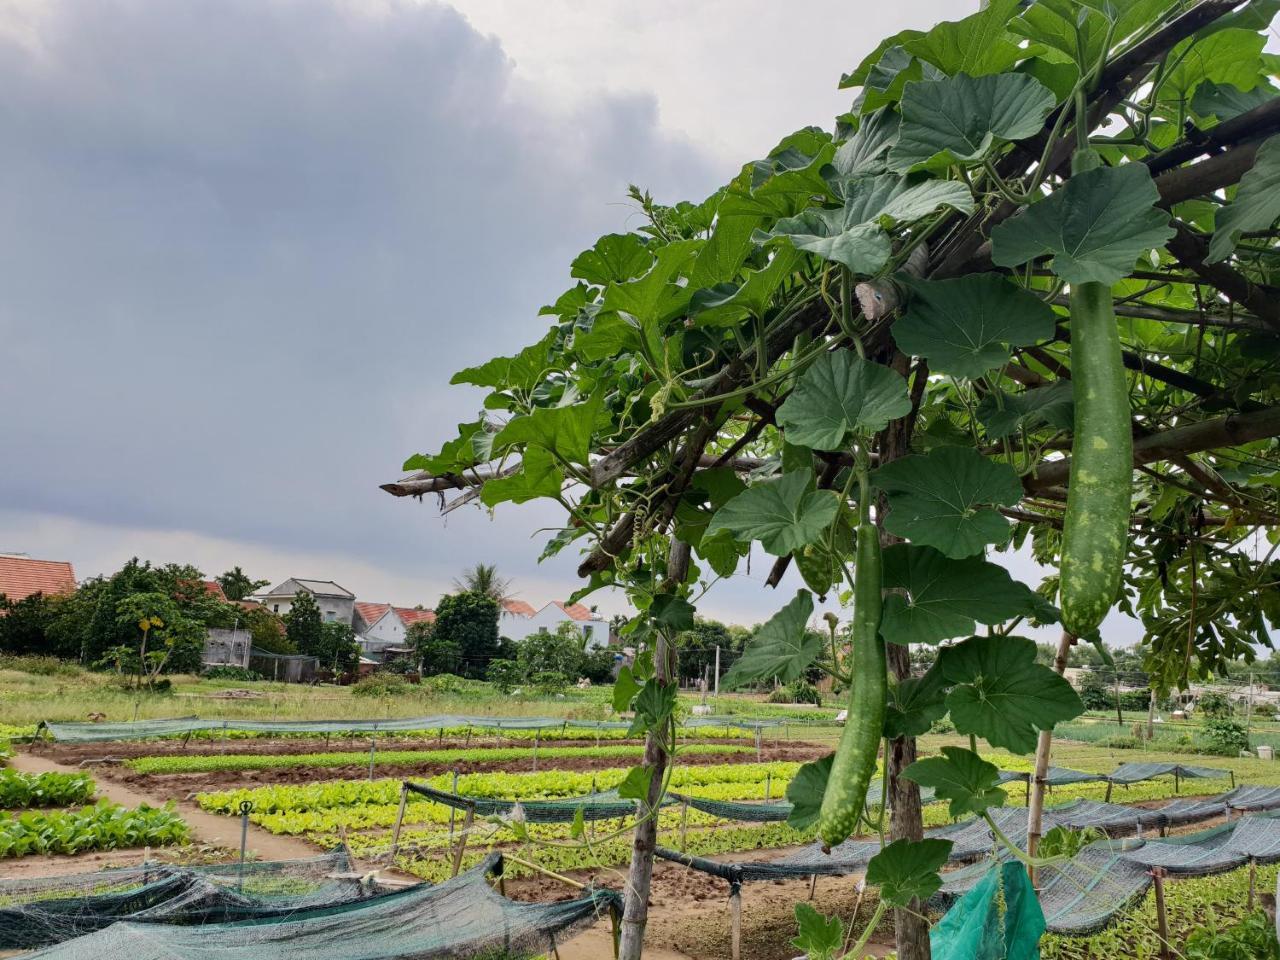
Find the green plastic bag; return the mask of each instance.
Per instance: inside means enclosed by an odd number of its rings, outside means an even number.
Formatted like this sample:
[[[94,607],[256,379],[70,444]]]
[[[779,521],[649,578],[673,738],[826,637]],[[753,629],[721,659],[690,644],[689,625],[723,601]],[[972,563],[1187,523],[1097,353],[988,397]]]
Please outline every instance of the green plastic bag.
[[[930,933],[933,960],[1040,960],[1039,942],[1046,928],[1043,912],[1022,863],[1012,861],[1002,864],[994,864],[981,881],[952,906]]]

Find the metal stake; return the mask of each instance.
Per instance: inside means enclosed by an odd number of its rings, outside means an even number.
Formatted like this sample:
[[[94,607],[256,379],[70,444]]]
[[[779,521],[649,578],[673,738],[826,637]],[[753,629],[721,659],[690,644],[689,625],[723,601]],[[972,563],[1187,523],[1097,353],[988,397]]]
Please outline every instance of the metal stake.
[[[244,800],[239,805],[239,810],[241,817],[241,837],[239,857],[239,886],[242,891],[247,847],[247,835],[249,823],[249,817],[254,807],[252,801]]]
[[[741,960],[741,902],[740,885],[732,882],[731,886],[729,903],[731,920],[731,954],[732,960]]]
[[[408,789],[406,784],[402,783],[398,811],[394,826],[391,846],[390,851],[390,856],[393,860],[397,853],[399,844],[400,836],[404,818],[406,812]]]

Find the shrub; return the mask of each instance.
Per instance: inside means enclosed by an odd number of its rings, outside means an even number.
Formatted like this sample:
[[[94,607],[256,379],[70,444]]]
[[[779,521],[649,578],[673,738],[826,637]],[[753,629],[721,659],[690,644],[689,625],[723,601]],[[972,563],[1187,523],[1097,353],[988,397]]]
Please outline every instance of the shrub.
[[[1232,704],[1224,694],[1213,692],[1201,695],[1196,704],[1196,710],[1207,717],[1230,717],[1233,712]]]
[[[521,681],[521,670],[515,661],[502,659],[496,659],[491,661],[487,669],[487,679],[500,693],[509,694]]]
[[[435,694],[461,694],[482,692],[485,688],[484,682],[450,674],[439,674],[437,675],[423,678],[420,686],[430,693]]]
[[[1255,704],[1253,709],[1255,714],[1259,717],[1266,718],[1274,718],[1276,714],[1276,707],[1270,703],[1264,702]]]
[[[360,679],[351,688],[352,696],[371,697],[377,697],[403,695],[411,690],[411,685],[402,675],[386,672],[376,672]]]
[[[1264,913],[1259,911],[1249,915],[1239,925],[1218,930],[1211,910],[1207,915],[1205,927],[1195,931],[1187,938],[1185,955],[1188,960],[1280,960],[1280,946],[1277,941],[1274,925]]]
[[[1236,756],[1243,750],[1248,749],[1249,743],[1246,728],[1242,723],[1233,719],[1220,717],[1210,717],[1203,724],[1201,738],[1206,749],[1215,754],[1226,756]]]
[[[265,679],[260,673],[243,667],[225,665],[210,667],[201,674],[205,679],[227,680],[245,682],[253,682]]]
[[[768,698],[769,703],[807,703],[822,706],[822,700],[821,693],[815,686],[804,679],[800,678],[773,691]]]

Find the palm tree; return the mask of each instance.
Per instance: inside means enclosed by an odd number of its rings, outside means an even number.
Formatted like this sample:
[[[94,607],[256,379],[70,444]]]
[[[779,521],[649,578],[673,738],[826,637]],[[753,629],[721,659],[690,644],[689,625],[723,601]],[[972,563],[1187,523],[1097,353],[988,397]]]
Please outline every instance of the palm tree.
[[[231,601],[243,600],[260,588],[268,585],[270,581],[264,580],[253,580],[237,565],[233,569],[216,578],[216,582],[222,587],[224,595]]]
[[[461,592],[470,592],[479,593],[489,597],[500,604],[510,597],[510,580],[500,577],[494,564],[476,563],[473,567],[466,569],[461,576],[453,581],[455,589]]]

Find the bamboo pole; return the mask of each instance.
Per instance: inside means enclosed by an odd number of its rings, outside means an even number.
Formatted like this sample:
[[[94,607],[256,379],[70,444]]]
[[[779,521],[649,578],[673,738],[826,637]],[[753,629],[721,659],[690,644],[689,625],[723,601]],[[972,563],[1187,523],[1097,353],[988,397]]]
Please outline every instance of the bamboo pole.
[[[451,876],[456,877],[460,871],[464,852],[469,836],[474,817],[474,806],[469,806],[466,813],[459,841],[454,854]]]
[[[1048,770],[1052,745],[1052,729],[1039,732],[1033,780],[1028,808],[1027,854],[1031,857],[1036,856],[1041,835],[1045,789],[1045,780]],[[1060,637],[1053,666],[1054,671],[1060,675],[1064,674],[1070,650],[1075,638],[1064,628]],[[1038,883],[1037,870],[1029,867],[1029,874],[1033,887]]]
[[[399,843],[404,817],[406,812],[408,789],[407,785],[403,783],[402,784],[398,809],[393,831],[392,841],[390,851],[390,857],[394,860],[398,850]]]
[[[732,960],[741,960],[741,899],[740,886],[737,882],[731,884],[729,904],[731,923],[731,954]]]
[[[1164,893],[1164,869],[1156,867],[1152,872],[1154,883],[1156,909],[1161,960],[1170,960],[1172,953],[1169,941],[1167,916]]]

